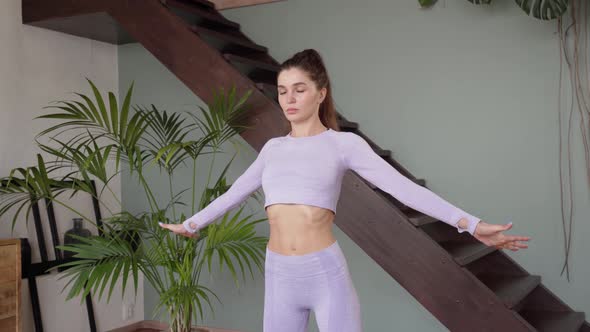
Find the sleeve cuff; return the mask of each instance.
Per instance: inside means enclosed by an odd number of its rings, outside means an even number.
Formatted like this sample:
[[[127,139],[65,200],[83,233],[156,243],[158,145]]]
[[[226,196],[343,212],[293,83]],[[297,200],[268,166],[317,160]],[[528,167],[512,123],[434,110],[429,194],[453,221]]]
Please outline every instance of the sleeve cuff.
[[[190,219],[189,219],[183,222],[183,224],[184,228],[190,233],[194,233],[199,230],[199,225],[195,222]],[[189,223],[194,223],[198,226],[194,229],[191,227],[190,227]]]
[[[478,223],[482,220],[481,219],[471,215],[467,213],[460,213],[454,215],[452,221],[453,219],[454,224],[457,229],[458,233],[468,232],[473,236]],[[468,222],[467,228],[463,228],[459,227],[458,222],[463,218],[467,218]]]

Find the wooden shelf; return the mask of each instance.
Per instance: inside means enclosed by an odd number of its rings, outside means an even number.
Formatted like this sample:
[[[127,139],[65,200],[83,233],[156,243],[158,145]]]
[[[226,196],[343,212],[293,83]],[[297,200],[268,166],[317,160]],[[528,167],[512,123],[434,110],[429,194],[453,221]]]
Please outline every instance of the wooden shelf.
[[[21,244],[19,239],[1,239],[0,242],[0,331],[21,331],[21,268]]]

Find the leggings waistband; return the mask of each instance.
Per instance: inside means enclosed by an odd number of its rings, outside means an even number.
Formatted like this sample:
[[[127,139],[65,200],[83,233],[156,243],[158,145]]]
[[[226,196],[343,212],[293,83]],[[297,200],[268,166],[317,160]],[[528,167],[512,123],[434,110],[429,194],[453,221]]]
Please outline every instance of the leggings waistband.
[[[293,277],[308,277],[335,271],[341,269],[347,265],[345,257],[337,240],[333,244],[321,250],[301,255],[284,255],[270,250],[267,245],[266,252],[266,257],[265,266],[266,272],[281,275]]]

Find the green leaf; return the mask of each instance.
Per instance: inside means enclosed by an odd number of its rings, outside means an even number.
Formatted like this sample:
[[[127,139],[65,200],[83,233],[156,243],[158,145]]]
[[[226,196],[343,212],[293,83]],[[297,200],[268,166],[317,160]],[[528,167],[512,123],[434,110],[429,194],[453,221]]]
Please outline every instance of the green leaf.
[[[543,20],[550,20],[555,19],[560,17],[567,11],[569,0],[514,0],[528,16],[529,15],[535,18]]]
[[[427,8],[432,6],[438,1],[436,0],[418,0],[419,5],[423,8]]]
[[[106,129],[110,132],[112,132],[112,128],[111,127],[109,118],[105,104],[103,99],[99,91],[95,85],[91,80],[87,79],[88,82],[91,86],[96,101],[98,105],[98,108],[102,117],[102,121]]]

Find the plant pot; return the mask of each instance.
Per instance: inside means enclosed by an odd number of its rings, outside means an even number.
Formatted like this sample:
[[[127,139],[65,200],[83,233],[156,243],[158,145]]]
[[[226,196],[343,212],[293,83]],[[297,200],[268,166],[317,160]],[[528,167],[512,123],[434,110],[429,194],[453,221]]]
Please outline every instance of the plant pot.
[[[168,324],[162,322],[151,320],[146,320],[138,322],[126,326],[107,331],[110,332],[153,332],[155,331],[168,332]],[[224,329],[209,327],[196,326],[191,329],[191,332],[240,332],[242,331]]]

